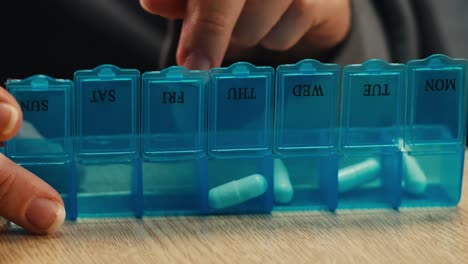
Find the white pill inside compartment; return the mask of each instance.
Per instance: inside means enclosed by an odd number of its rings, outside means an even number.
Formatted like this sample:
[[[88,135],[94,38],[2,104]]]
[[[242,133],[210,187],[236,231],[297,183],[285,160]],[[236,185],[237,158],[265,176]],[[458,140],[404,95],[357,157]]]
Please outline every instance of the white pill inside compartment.
[[[250,200],[258,197],[262,195],[267,191],[268,187],[268,183],[265,177],[259,174],[254,174],[249,176],[220,185],[209,190],[208,196],[209,202],[209,207],[216,209],[222,209],[238,205]]]
[[[381,171],[381,165],[379,160],[375,158],[369,158],[360,162],[341,168],[338,173],[338,188],[340,193],[341,193],[353,190],[376,179]]]

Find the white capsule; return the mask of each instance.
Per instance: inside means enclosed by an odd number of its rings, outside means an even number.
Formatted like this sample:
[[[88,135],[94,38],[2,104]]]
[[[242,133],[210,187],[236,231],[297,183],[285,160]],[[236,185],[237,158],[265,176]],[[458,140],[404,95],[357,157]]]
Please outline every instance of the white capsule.
[[[403,153],[403,165],[402,163],[403,171],[403,188],[409,193],[417,195],[420,195],[424,193],[427,187],[427,178],[424,172],[419,165],[417,161],[413,156]]]
[[[264,176],[258,174],[254,174],[238,180],[232,181],[222,185],[210,189],[208,196],[209,202],[209,207],[216,209],[221,209],[237,205],[252,199],[260,196],[265,193],[268,187],[268,183]]]
[[[378,175],[381,169],[380,163],[377,159],[373,158],[369,158],[361,162],[340,169],[338,173],[338,188],[340,193],[352,190],[375,179]]]
[[[278,159],[274,159],[274,189],[275,201],[276,203],[285,204],[290,203],[294,195],[294,190],[290,181],[289,173],[282,160]]]

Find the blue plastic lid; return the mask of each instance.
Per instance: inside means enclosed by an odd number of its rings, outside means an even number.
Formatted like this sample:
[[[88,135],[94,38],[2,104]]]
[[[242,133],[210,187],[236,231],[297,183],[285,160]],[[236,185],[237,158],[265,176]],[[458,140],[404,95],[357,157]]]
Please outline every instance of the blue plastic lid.
[[[336,150],[337,142],[338,106],[340,82],[339,78],[340,70],[340,66],[336,64],[323,64],[315,60],[307,59],[291,65],[280,65],[277,69],[276,81],[275,128],[275,133],[274,148],[276,153],[287,155],[288,154],[292,155],[329,153]]]
[[[36,75],[23,80],[9,80],[7,83],[7,88],[11,94],[15,97],[23,112],[23,123],[21,129],[15,137],[6,143],[6,151],[10,157],[16,161],[34,161],[39,162],[63,160],[70,159],[73,155],[71,110],[73,106],[72,101],[73,83],[69,80],[56,79],[43,75]]]
[[[205,139],[206,131],[206,109],[205,105],[206,87],[208,79],[208,74],[204,71],[190,71],[182,67],[173,66],[162,71],[148,72],[143,74],[142,81],[142,145],[141,143],[142,154],[145,159],[158,160],[191,159],[201,157],[206,154],[206,143]]]
[[[121,69],[112,65],[103,65],[91,70],[80,70],[75,73],[76,100],[77,152],[79,159],[88,159],[93,160],[102,158],[107,159],[130,159],[139,154],[138,136],[139,130],[139,108],[140,74],[138,70],[132,69]]]
[[[466,115],[467,89],[466,76],[468,67],[468,61],[464,59],[452,59],[444,55],[434,55],[422,60],[415,60],[408,62],[408,101],[406,115],[405,146],[409,150],[428,150],[438,145],[465,144],[466,130]]]
[[[341,151],[381,151],[385,150],[396,151],[401,133],[401,127],[403,123],[406,66],[402,64],[390,64],[381,60],[374,59],[361,64],[345,66],[343,70],[342,93],[340,143]]]
[[[227,68],[215,68],[210,71],[210,84],[209,97],[208,150],[210,155],[217,157],[249,157],[271,155],[272,150],[271,147],[272,143],[271,136],[272,132],[273,104],[273,87],[274,69],[271,67],[257,67],[245,62],[238,62]]]

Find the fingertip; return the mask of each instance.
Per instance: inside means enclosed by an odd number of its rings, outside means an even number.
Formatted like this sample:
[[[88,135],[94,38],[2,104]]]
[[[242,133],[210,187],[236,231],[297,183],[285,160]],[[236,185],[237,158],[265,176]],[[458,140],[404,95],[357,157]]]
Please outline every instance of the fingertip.
[[[210,59],[201,52],[197,51],[192,51],[183,56],[184,55],[179,55],[177,56],[177,60],[178,64],[188,69],[193,70],[203,70],[207,71],[211,69],[212,67],[216,67],[220,65],[215,65],[211,63]]]
[[[37,234],[51,234],[57,232],[63,224],[65,220],[66,213],[63,204],[56,201],[45,198],[38,198],[30,202],[26,211],[25,215],[28,222],[33,228],[31,231]]]
[[[177,64],[191,70],[203,70],[207,71],[214,67],[220,67],[223,58],[221,58],[215,61],[211,58],[213,54],[210,49],[206,49],[206,45],[205,45],[195,38],[194,40],[193,26],[190,22],[184,21],[182,28],[181,34],[176,53],[176,60]]]
[[[161,16],[166,18],[175,19],[182,19],[185,15],[185,11],[187,3],[187,0],[140,0],[140,4],[144,10],[150,13]]]
[[[22,119],[22,112],[15,106],[5,102],[0,102],[0,141],[6,141],[11,138],[17,133],[20,128]]]
[[[13,137],[19,131],[23,119],[23,115],[20,107],[18,103],[14,97],[6,90],[2,87],[0,87],[0,142],[6,141]]]
[[[59,206],[58,210],[56,212],[56,218],[53,223],[54,224],[50,225],[46,232],[49,234],[55,233],[60,230],[62,226],[65,221],[66,216],[66,212],[64,206]]]
[[[153,14],[157,14],[157,6],[152,3],[155,1],[151,0],[140,0],[140,6],[146,11]]]
[[[35,234],[49,234],[57,231],[63,223],[66,215],[63,200],[58,192],[45,182],[32,173],[8,159],[4,155],[0,154],[0,215],[31,232]]]

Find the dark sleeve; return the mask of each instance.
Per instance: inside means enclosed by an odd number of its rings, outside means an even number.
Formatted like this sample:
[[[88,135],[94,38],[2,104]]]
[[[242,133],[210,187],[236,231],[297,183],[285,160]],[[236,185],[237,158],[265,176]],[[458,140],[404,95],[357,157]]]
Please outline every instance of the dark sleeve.
[[[339,48],[331,59],[343,65],[354,63],[359,63],[370,58],[379,58],[394,62],[405,63],[410,60],[424,58],[432,54],[441,53],[453,57],[468,58],[468,17],[465,13],[468,9],[468,1],[460,0],[448,0],[444,1],[432,0],[393,0],[389,1],[375,0],[352,0],[353,23],[352,29],[347,39]]]
[[[447,0],[443,1],[435,0],[413,0],[413,5],[417,14],[422,42],[421,45],[423,52],[423,56],[435,53],[443,53],[451,57],[468,58],[468,1],[464,0]]]
[[[361,63],[362,62],[369,59],[377,58],[385,60],[391,60],[390,48],[387,42],[384,26],[377,10],[371,0],[352,0],[352,22],[351,29],[346,39],[341,45],[337,47],[330,57],[325,60],[337,63],[343,66],[349,64]]]

